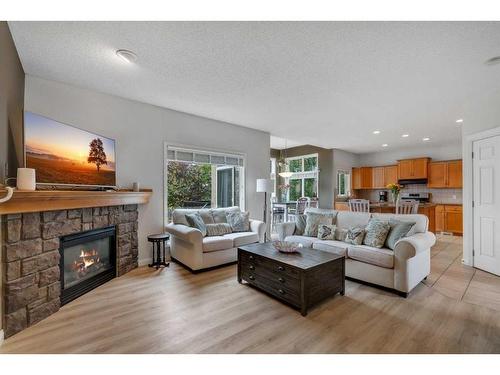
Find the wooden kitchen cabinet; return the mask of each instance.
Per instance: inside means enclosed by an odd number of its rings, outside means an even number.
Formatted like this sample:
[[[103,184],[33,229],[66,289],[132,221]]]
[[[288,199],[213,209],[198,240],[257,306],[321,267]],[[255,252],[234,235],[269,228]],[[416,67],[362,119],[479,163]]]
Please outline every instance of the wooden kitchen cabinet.
[[[349,211],[349,203],[347,202],[336,202],[334,206],[335,210],[340,211]]]
[[[352,167],[351,186],[353,190],[361,189],[361,172],[360,168],[355,168],[357,167],[353,168]]]
[[[437,205],[436,207],[435,220],[436,232],[447,232],[459,235],[463,235],[463,210],[461,205]]]
[[[357,189],[372,189],[372,180],[373,176],[372,171],[373,167],[361,167],[357,168],[352,168],[352,189],[356,190]]]
[[[429,163],[429,168],[428,187],[433,188],[462,188],[462,160],[456,160],[454,161],[447,161],[433,162]]]
[[[423,179],[428,179],[428,168],[429,158],[418,158],[414,159],[398,160],[398,179],[402,180]]]
[[[373,167],[372,170],[372,188],[376,189],[380,188],[381,189],[385,188],[385,167]]]
[[[419,207],[418,212],[420,214],[426,215],[427,216],[429,220],[429,224],[428,229],[430,232],[436,233],[436,206],[433,205],[429,206],[424,205],[424,206]]]
[[[441,232],[445,231],[445,218],[444,205],[437,205],[435,211],[435,226],[436,232]]]
[[[384,167],[384,187],[385,189],[387,185],[391,183],[397,183],[398,181],[398,168],[397,164],[392,166],[388,166]]]
[[[463,182],[462,165],[462,160],[454,160],[456,161],[452,161],[448,162],[448,186],[446,187],[453,188],[462,188],[463,185],[462,180]]]

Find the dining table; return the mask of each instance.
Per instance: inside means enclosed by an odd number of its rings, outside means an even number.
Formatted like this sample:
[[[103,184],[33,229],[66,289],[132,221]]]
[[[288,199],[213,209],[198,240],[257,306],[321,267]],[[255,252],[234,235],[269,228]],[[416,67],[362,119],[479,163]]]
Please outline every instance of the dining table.
[[[290,208],[291,208],[295,209],[296,207],[297,202],[295,201],[283,201],[281,202],[272,202],[272,205],[273,213],[275,208],[282,208],[284,212],[283,217],[284,215],[284,222],[288,222],[289,220],[289,216]]]

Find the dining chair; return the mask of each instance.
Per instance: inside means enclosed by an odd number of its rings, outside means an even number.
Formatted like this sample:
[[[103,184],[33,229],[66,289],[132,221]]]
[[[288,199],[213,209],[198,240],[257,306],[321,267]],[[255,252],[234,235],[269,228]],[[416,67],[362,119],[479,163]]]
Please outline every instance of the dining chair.
[[[415,200],[404,200],[396,203],[396,214],[416,214],[418,213],[419,201]]]
[[[353,199],[349,200],[349,210],[353,212],[370,212],[370,204],[369,200],[363,199]]]
[[[314,197],[309,199],[309,207],[314,208],[318,208],[319,206],[319,199],[316,197]]]
[[[309,198],[305,197],[301,197],[297,199],[295,206],[295,208],[289,212],[289,217],[292,221],[296,221],[296,217],[304,214],[305,210],[308,206]]]

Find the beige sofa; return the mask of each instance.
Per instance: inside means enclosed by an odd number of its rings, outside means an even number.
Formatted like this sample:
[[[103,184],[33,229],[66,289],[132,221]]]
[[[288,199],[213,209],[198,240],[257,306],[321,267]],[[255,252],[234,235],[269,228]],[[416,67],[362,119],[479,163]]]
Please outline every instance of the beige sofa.
[[[418,214],[412,215],[377,214],[315,209],[308,209],[315,212],[322,211],[336,213],[334,221],[338,228],[345,229],[352,227],[365,227],[373,216],[388,220],[392,218],[402,221],[416,222],[408,234],[397,242],[394,250],[383,248],[375,248],[364,245],[354,245],[334,240],[319,240],[318,238],[294,235],[295,231],[295,222],[279,224],[277,228],[280,239],[299,242],[308,247],[346,256],[346,277],[391,289],[406,297],[411,290],[430,274],[430,249],[435,243],[436,239],[434,234],[428,231],[428,216]]]
[[[201,231],[188,225],[185,215],[191,213],[198,212],[202,218],[205,224],[222,223],[226,223],[226,212],[230,210],[241,210],[237,207],[231,207],[227,208],[205,209],[195,210],[197,209],[177,209],[172,212],[172,222],[166,226],[166,232],[170,233],[171,237],[170,241],[171,255],[172,259],[182,264],[194,272],[237,261],[237,247],[248,244],[265,241],[265,235],[266,227],[264,222],[256,220],[250,220],[250,231],[246,232],[237,232],[221,236],[203,237]]]

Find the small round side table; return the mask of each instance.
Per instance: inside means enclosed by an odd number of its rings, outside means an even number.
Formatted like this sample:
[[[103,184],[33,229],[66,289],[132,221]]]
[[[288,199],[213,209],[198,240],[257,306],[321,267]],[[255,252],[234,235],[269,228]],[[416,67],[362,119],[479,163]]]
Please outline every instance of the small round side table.
[[[157,270],[162,266],[169,267],[169,263],[165,263],[166,251],[166,247],[169,247],[167,243],[170,236],[167,232],[162,234],[158,234],[148,235],[148,242],[152,242],[153,246],[152,263],[147,266],[152,267],[156,267]],[[156,261],[155,258],[155,245],[156,247]],[[162,254],[161,250],[163,250],[163,258]]]

